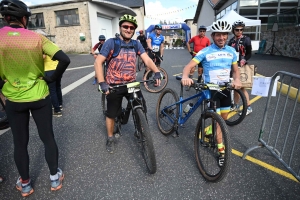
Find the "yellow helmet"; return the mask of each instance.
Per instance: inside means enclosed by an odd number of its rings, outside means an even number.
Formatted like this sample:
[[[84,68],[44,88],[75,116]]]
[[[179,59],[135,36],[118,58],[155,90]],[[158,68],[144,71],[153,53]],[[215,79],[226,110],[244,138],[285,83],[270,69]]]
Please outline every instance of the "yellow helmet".
[[[123,15],[121,18],[120,16],[119,25],[120,27],[124,21],[125,23],[125,21],[133,23],[135,28],[139,27],[138,26],[137,21],[135,17],[127,14]]]

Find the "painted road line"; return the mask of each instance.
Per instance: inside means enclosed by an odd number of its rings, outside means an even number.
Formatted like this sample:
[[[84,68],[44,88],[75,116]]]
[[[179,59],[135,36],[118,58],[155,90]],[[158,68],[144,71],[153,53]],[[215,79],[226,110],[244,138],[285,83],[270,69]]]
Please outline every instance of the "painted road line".
[[[291,174],[285,171],[275,167],[271,165],[259,160],[247,155],[245,158],[245,159],[254,163],[267,169],[276,173],[292,180],[299,183],[299,181]],[[244,156],[242,155],[244,154],[234,149],[232,149],[232,153],[240,157]]]
[[[71,68],[67,68],[66,71],[76,70],[79,69],[91,67],[94,67],[94,65],[87,65],[89,66],[84,66]]]

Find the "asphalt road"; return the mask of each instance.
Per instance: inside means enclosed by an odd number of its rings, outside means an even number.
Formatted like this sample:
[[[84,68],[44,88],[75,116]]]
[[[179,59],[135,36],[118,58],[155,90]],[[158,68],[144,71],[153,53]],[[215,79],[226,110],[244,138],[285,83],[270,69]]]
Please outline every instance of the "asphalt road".
[[[97,86],[92,85],[93,77],[93,57],[89,55],[69,55],[71,59],[71,65],[64,75],[62,81],[62,86],[64,90],[64,105],[63,116],[59,118],[54,118],[54,130],[59,149],[59,165],[65,174],[65,179],[61,190],[54,192],[50,191],[49,171],[45,162],[43,145],[39,138],[34,121],[30,119],[30,140],[28,149],[30,156],[30,172],[35,192],[26,199],[160,199],[281,199],[300,199],[300,187],[299,183],[248,160],[243,160],[235,153],[232,157],[230,174],[222,181],[218,183],[207,183],[200,174],[195,161],[193,147],[193,138],[195,126],[199,116],[196,112],[180,131],[180,136],[176,138],[163,136],[158,130],[155,118],[156,103],[159,95],[142,90],[148,106],[148,118],[155,147],[157,163],[157,172],[153,175],[149,175],[134,138],[132,120],[123,127],[123,136],[118,140],[116,153],[112,154],[107,153],[105,148],[106,136],[106,129],[102,114],[100,96],[97,90]],[[236,152],[244,152],[250,147],[256,145],[263,116],[266,98],[261,98],[252,104],[253,112],[239,126],[229,127],[232,147]],[[6,179],[0,185],[0,199],[23,199],[20,194],[15,188],[15,183],[18,177],[18,173],[13,160],[13,144],[11,130],[6,130],[0,137],[0,175]],[[250,62],[258,66],[258,73],[267,76],[272,76],[278,70],[288,71],[300,75],[300,60],[275,56],[254,54]],[[165,50],[164,60],[162,65],[167,71],[169,75],[168,87],[179,91],[180,84],[173,75],[181,73],[184,65],[188,63],[191,57],[186,50]],[[277,168],[287,171],[266,149],[258,149],[250,153],[250,156]],[[184,95],[191,95],[191,91]]]

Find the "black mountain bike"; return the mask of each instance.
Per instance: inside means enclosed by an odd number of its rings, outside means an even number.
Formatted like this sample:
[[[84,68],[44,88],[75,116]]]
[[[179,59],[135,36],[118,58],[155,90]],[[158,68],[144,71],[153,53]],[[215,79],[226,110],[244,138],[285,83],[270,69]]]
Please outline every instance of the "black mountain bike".
[[[128,102],[126,108],[122,108],[122,112],[120,116],[116,117],[115,121],[114,134],[116,138],[120,137],[122,134],[122,125],[127,124],[130,113],[132,110],[132,114],[135,130],[134,134],[141,149],[143,158],[146,164],[149,173],[153,175],[156,171],[156,160],[154,148],[149,126],[145,112],[144,113],[143,101],[138,97],[137,92],[140,91],[140,84],[146,82],[154,82],[154,80],[148,80],[146,81],[134,82],[126,84],[120,85],[115,86],[109,89],[111,94],[122,87],[127,87],[129,95]],[[104,114],[106,111],[106,97],[102,95],[102,107]],[[138,106],[133,106],[134,101],[138,103]]]

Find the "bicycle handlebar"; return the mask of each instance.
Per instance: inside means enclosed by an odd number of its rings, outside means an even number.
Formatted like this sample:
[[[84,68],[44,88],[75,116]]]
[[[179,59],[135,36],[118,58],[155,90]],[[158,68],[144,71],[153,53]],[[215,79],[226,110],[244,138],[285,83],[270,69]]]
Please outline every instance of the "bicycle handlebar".
[[[203,90],[208,89],[209,89],[209,83],[195,83],[195,82],[189,87],[193,87],[196,90],[205,89]],[[232,89],[233,88],[231,82],[223,82],[222,84],[218,84],[212,83],[210,84],[217,85],[218,85],[222,91],[223,87],[224,88]],[[176,80],[180,80],[183,78],[180,76],[176,76]]]
[[[120,85],[111,86],[109,87],[109,91],[110,93],[114,93],[116,90],[117,89],[121,87],[127,86],[128,87],[133,87],[139,85],[140,85],[140,83],[148,82],[152,83],[156,80],[144,80],[142,81],[137,81],[124,84]]]

